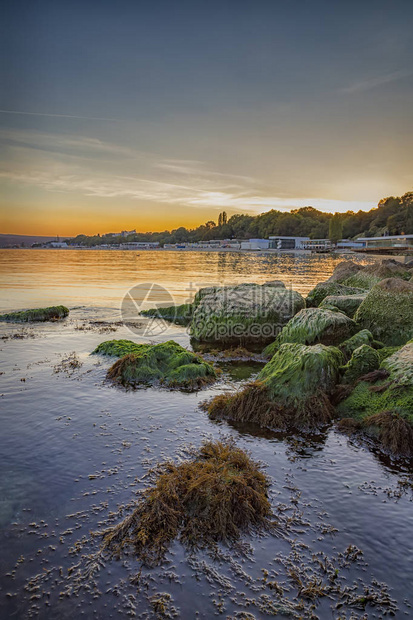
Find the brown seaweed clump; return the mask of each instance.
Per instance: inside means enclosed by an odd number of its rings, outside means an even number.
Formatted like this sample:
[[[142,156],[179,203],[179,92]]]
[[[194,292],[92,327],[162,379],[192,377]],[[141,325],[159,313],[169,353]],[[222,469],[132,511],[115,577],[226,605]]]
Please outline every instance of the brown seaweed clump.
[[[385,411],[370,416],[364,419],[363,426],[367,433],[378,439],[379,443],[391,454],[413,457],[413,427],[406,419],[397,413],[392,411]]]
[[[125,549],[132,548],[137,557],[146,564],[153,565],[160,562],[172,541],[178,537],[182,543],[192,548],[201,548],[219,542],[234,542],[242,533],[260,529],[267,529],[272,525],[270,504],[268,497],[269,480],[254,461],[242,450],[231,443],[218,442],[206,442],[191,460],[177,465],[170,461],[162,465],[155,485],[147,489],[133,512],[115,527],[104,532],[104,547],[119,556]]]

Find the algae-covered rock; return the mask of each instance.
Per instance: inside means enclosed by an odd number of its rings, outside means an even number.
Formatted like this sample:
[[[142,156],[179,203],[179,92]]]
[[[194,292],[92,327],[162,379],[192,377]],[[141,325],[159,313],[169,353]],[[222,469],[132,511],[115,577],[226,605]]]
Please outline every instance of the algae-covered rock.
[[[6,314],[0,315],[0,321],[15,322],[42,322],[58,320],[64,318],[69,314],[69,310],[65,306],[61,305],[59,306],[55,306],[44,308],[26,310],[8,313]]]
[[[242,533],[271,529],[278,524],[273,515],[268,497],[269,479],[247,453],[231,443],[206,442],[190,459],[177,464],[170,461],[159,465],[156,470],[156,477],[151,486],[144,491],[133,512],[117,525],[104,532],[103,547],[118,556],[132,549],[138,559],[148,565],[155,565],[162,561],[166,552],[173,540],[179,538],[180,542],[191,548],[215,547],[217,542],[231,543],[239,538]]]
[[[369,373],[361,378],[348,397],[343,400],[337,407],[338,414],[344,418],[351,418],[359,423],[359,428],[376,438],[389,451],[394,454],[404,454],[413,455],[413,340],[384,360],[381,364],[379,370]]]
[[[192,319],[194,308],[194,304],[191,303],[187,304],[183,304],[176,306],[172,306],[153,308],[141,311],[142,316],[155,317],[161,319],[180,325],[189,325]]]
[[[107,374],[107,378],[123,385],[128,386],[149,385],[158,383],[170,388],[186,389],[190,390],[199,388],[216,380],[217,374],[212,365],[208,363],[199,356],[185,349],[175,342],[171,341],[155,345],[145,344],[139,344],[126,340],[114,340],[101,343],[93,353],[97,353],[119,357],[120,359],[112,365]]]
[[[344,372],[342,382],[345,383],[353,383],[360,377],[370,372],[379,368],[381,362],[380,357],[377,351],[371,347],[365,344],[364,344],[354,350],[354,351],[348,363],[342,369]]]
[[[365,298],[367,293],[363,294],[339,295],[330,295],[324,298],[324,299],[319,306],[321,308],[332,309],[336,309],[346,314],[349,318],[353,318],[354,315],[360,305]]]
[[[264,349],[263,354],[268,357],[272,356],[279,348],[283,343],[298,343],[308,345],[319,343],[327,345],[336,345],[347,339],[353,335],[357,328],[355,322],[342,313],[320,308],[307,308],[302,310],[290,320],[277,337],[275,341]]]
[[[332,274],[328,280],[328,282],[332,282],[341,283],[351,276],[355,274],[362,269],[362,266],[350,260],[346,260],[338,264],[335,268]]]
[[[373,346],[372,345],[374,338],[372,334],[369,330],[365,329],[358,332],[347,340],[341,343],[338,347],[342,352],[347,360],[348,360],[356,349],[363,345]]]
[[[198,291],[194,302],[196,306],[190,328],[190,334],[196,340],[203,342],[244,343],[264,343],[274,339],[281,327],[305,305],[304,299],[299,293],[281,286],[269,283],[264,285],[248,284],[243,284],[235,286],[209,288]]]
[[[361,328],[369,329],[373,333],[374,337],[389,346],[402,345],[413,337],[413,284],[396,278],[391,278],[379,282],[369,293],[356,312],[354,319]]]
[[[262,426],[280,429],[292,427],[302,429],[314,429],[330,421],[333,410],[327,396],[331,392],[338,380],[341,366],[344,360],[343,356],[337,348],[322,345],[306,346],[302,344],[283,344],[271,360],[262,370],[258,376],[257,381],[238,393],[221,395],[214,398],[206,407],[211,419],[231,419],[236,421],[249,422]]]
[[[358,287],[362,289],[368,290],[375,286],[380,281],[390,278],[398,278],[406,280],[410,279],[410,272],[403,264],[390,259],[381,262],[368,265],[354,274],[344,281],[345,286]]]
[[[318,307],[326,297],[333,296],[345,296],[360,295],[364,293],[363,289],[347,286],[333,281],[333,282],[328,281],[326,282],[322,282],[316,285],[309,293],[306,299],[306,307]]]

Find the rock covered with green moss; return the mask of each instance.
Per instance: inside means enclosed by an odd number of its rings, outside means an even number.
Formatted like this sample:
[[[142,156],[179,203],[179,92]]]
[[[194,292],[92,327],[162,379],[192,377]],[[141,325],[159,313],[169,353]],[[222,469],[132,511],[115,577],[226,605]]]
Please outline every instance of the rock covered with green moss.
[[[267,283],[262,285],[252,284],[243,284],[235,286],[215,287],[200,290],[197,294],[194,302],[195,308],[190,328],[190,334],[196,340],[201,342],[244,343],[264,343],[272,340],[278,332],[281,326],[287,323],[292,316],[305,306],[304,298],[299,294],[276,281],[275,283]]]
[[[307,308],[302,310],[294,316],[282,330],[274,342],[266,347],[263,352],[264,356],[271,357],[283,343],[298,343],[306,345],[321,343],[327,345],[336,345],[351,337],[357,329],[355,322],[341,312],[318,308]]]
[[[381,361],[378,352],[374,349],[366,344],[364,344],[354,350],[350,359],[347,364],[343,368],[343,375],[342,382],[345,383],[352,384],[360,377],[379,368]]]
[[[330,295],[324,298],[319,307],[333,310],[338,310],[346,314],[349,318],[353,318],[354,315],[360,305],[365,298],[367,293],[363,294],[339,295]]]
[[[362,289],[369,290],[379,282],[386,279],[393,278],[399,278],[405,280],[410,280],[410,271],[401,263],[392,259],[387,259],[380,262],[370,264],[364,267],[356,273],[351,276],[344,281],[345,286],[358,287]]]
[[[0,321],[15,322],[42,322],[59,320],[69,315],[69,309],[62,305],[57,306],[19,311],[0,315]]]
[[[333,273],[327,281],[331,283],[342,283],[350,277],[360,271],[363,267],[359,264],[355,263],[350,260],[346,260],[336,265]]]
[[[363,345],[373,346],[374,338],[372,334],[369,330],[365,329],[359,331],[350,338],[341,343],[338,347],[344,355],[346,360],[350,359],[351,356],[356,349]]]
[[[102,343],[92,352],[121,358],[112,365],[107,374],[108,379],[126,386],[133,386],[158,384],[171,388],[193,390],[214,382],[218,376],[215,369],[201,357],[185,349],[174,341],[170,341],[154,345],[146,344],[139,344],[126,340],[113,340]]]
[[[378,439],[385,448],[393,454],[413,455],[413,340],[382,361],[378,370],[363,376],[348,396],[337,407],[338,414],[343,418],[351,418],[358,428]]]
[[[143,316],[159,318],[176,324],[185,326],[190,324],[192,319],[195,304],[189,303],[175,306],[175,305],[166,307],[152,308],[146,310],[142,310],[141,313]]]
[[[333,296],[340,296],[359,295],[364,293],[363,289],[354,287],[346,286],[340,283],[327,281],[319,283],[310,291],[306,299],[306,307],[318,307],[326,297]]]
[[[327,397],[338,381],[341,366],[344,360],[342,353],[335,347],[327,347],[321,344],[310,346],[293,343],[282,344],[272,359],[267,363],[258,376],[257,381],[240,392],[218,396],[205,406],[209,414],[214,419],[226,418],[238,421],[254,423],[266,427],[281,429],[295,428],[304,429],[313,429],[329,422],[334,411]]]
[[[371,331],[375,338],[390,346],[402,345],[413,337],[413,284],[396,278],[391,278],[379,282],[369,293],[358,309],[354,318],[360,327]]]

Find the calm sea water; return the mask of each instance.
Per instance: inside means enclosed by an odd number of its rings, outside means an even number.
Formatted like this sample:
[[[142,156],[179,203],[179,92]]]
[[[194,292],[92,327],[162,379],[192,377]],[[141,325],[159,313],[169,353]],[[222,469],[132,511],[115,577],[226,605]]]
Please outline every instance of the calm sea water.
[[[112,618],[121,617],[240,618],[242,610],[257,618],[278,617],[359,618],[382,618],[386,607],[365,605],[370,594],[382,592],[385,584],[397,607],[396,618],[413,617],[413,515],[412,472],[407,463],[394,462],[330,429],[310,438],[290,437],[245,426],[211,422],[198,406],[203,400],[226,389],[233,389],[259,367],[242,368],[225,364],[223,379],[210,389],[191,394],[154,389],[123,391],[103,383],[110,361],[90,354],[99,342],[114,338],[132,338],[143,341],[117,322],[122,297],[132,285],[155,282],[169,289],[178,303],[188,297],[187,289],[212,284],[282,279],[303,293],[330,274],[341,257],[167,252],[33,251],[0,251],[3,310],[63,303],[71,308],[69,318],[59,323],[32,326],[2,325],[0,345],[1,468],[0,499],[1,554],[0,559],[0,618]],[[121,560],[98,558],[99,539],[89,535],[120,520],[122,511],[148,483],[145,475],[159,460],[183,458],[189,445],[197,446],[206,438],[230,437],[263,463],[272,480],[271,500],[276,511],[291,518],[291,529],[282,537],[245,537],[245,552],[221,550],[219,557],[188,552],[176,541],[162,566],[143,570],[132,556]],[[305,598],[294,574],[306,583],[314,579],[326,583],[333,572],[341,588],[329,597]],[[191,346],[185,329],[173,326],[156,341],[173,338],[185,346]],[[80,364],[75,370],[64,362],[74,351]],[[157,600],[167,601],[163,616]],[[349,554],[358,558],[349,564]]]

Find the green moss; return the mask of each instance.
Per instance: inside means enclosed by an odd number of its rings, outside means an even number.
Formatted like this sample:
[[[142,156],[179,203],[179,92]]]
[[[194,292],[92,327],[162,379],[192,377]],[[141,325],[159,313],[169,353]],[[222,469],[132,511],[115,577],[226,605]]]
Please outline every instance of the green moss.
[[[150,385],[158,382],[166,387],[191,390],[197,389],[216,380],[218,374],[213,367],[199,356],[185,349],[173,341],[153,345],[145,344],[139,344],[126,340],[115,340],[102,343],[92,352],[115,356],[121,358],[108,371],[107,378],[126,386]]]
[[[279,348],[283,343],[298,343],[308,345],[319,343],[330,345],[336,345],[349,338],[356,330],[356,324],[343,313],[319,308],[307,308],[302,310],[292,318],[277,337],[275,341],[264,349],[263,354],[270,358]]]
[[[194,304],[181,304],[183,305],[165,307],[153,308],[141,311],[142,316],[155,317],[180,325],[189,325],[192,319],[194,308]]]
[[[413,337],[413,284],[392,278],[379,282],[369,293],[358,309],[354,318],[361,328],[369,329],[376,338],[388,346],[402,345]]]
[[[383,347],[377,350],[378,353],[380,358],[380,362],[384,361],[387,357],[389,357],[399,350],[400,347],[396,346],[398,347]]]
[[[351,418],[359,422],[364,430],[368,430],[370,434],[377,430],[376,435],[382,444],[398,453],[409,451],[413,452],[413,341],[398,350],[380,364],[380,372],[367,374],[365,380],[358,382],[349,396],[338,405],[337,411],[341,418]],[[407,436],[412,438],[406,442]]]
[[[15,322],[39,322],[52,321],[64,318],[69,314],[69,310],[61,305],[59,306],[55,306],[44,308],[27,310],[9,313],[0,315],[0,321]]]
[[[343,362],[343,357],[338,348],[321,345],[307,346],[300,344],[283,344],[271,360],[261,371],[256,382],[237,393],[220,395],[205,406],[209,414],[213,419],[229,418],[238,421],[255,423],[261,426],[282,429],[291,427],[303,429],[316,428],[331,420],[332,408],[327,397],[337,382],[339,375],[339,369]]]
[[[354,350],[354,351],[348,363],[341,369],[344,371],[343,378],[343,383],[353,383],[360,377],[370,372],[379,368],[380,364],[380,357],[377,351],[365,344],[364,344]]]
[[[340,283],[327,281],[317,284],[315,288],[311,290],[306,299],[306,307],[318,307],[325,298],[331,296],[344,296],[359,295],[363,293],[362,289],[344,285]]]
[[[340,344],[338,347],[343,354],[346,360],[349,360],[354,351],[363,345],[367,345],[372,346],[373,340],[373,336],[369,330],[365,329],[358,332],[353,336],[349,339]]]
[[[385,279],[392,278],[399,278],[407,281],[410,277],[410,273],[402,264],[390,259],[381,262],[368,265],[361,270],[354,274],[344,281],[345,285],[354,287],[358,287],[362,289],[369,290],[375,286],[379,282]]]
[[[352,318],[364,299],[366,295],[359,295],[353,294],[351,295],[330,295],[323,300],[319,306],[321,308],[336,310],[338,310],[344,313],[350,318]]]
[[[104,532],[104,548],[119,556],[131,547],[139,560],[149,565],[156,565],[161,561],[173,540],[177,538],[189,548],[200,548],[213,546],[218,542],[230,543],[238,539],[242,533],[270,528],[274,525],[268,496],[269,480],[254,461],[244,451],[229,443],[209,442],[204,444],[190,460],[177,464],[168,462],[158,467],[155,484],[145,490],[133,513],[116,526]]]

